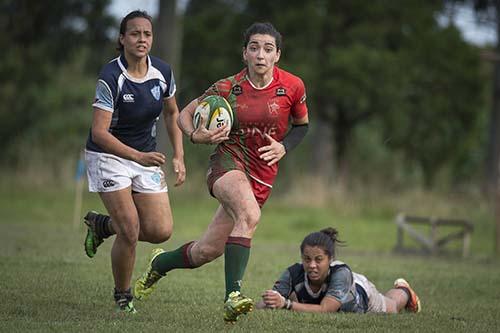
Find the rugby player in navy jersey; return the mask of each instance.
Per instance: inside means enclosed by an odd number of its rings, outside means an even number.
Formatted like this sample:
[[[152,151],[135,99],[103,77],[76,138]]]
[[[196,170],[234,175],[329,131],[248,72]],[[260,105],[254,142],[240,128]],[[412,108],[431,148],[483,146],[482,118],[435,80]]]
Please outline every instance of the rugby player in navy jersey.
[[[421,308],[420,301],[417,295],[406,280],[399,278],[394,283],[394,288],[388,291],[383,296],[365,276],[352,272],[348,265],[336,259],[336,248],[338,232],[333,228],[327,228],[317,232],[312,233],[305,237],[300,246],[302,263],[297,263],[287,268],[273,287],[262,294],[262,300],[257,304],[257,308],[282,309],[305,312],[336,312],[375,313],[397,313],[406,308],[409,312],[420,312]]]
[[[121,20],[118,44],[119,56],[104,66],[98,78],[95,100],[93,104],[93,120],[86,146],[86,157],[89,191],[98,193],[110,216],[90,211],[85,218],[88,229],[84,245],[87,256],[93,257],[99,245],[109,236],[116,234],[111,253],[112,270],[115,284],[114,295],[117,312],[135,313],[130,286],[135,260],[137,242],[162,243],[171,237],[173,222],[165,176],[161,167],[168,160],[164,154],[156,151],[156,126],[162,111],[166,127],[173,150],[172,167],[176,177],[175,186],[181,185],[185,179],[185,168],[183,154],[182,134],[177,125],[179,112],[175,97],[176,85],[170,65],[157,58],[149,55],[153,41],[152,19],[145,11],[132,11]]]
[[[199,267],[224,254],[225,266],[225,298],[223,319],[227,322],[236,322],[240,315],[253,311],[254,301],[241,292],[243,278],[249,259],[252,239],[261,217],[261,208],[269,197],[277,174],[279,161],[303,140],[308,130],[308,113],[304,83],[300,78],[277,66],[281,53],[281,35],[271,23],[254,23],[244,32],[242,55],[246,66],[240,72],[217,81],[198,98],[190,102],[181,112],[178,124],[193,143],[217,144],[209,160],[207,179],[208,191],[218,200],[219,205],[205,233],[195,241],[187,243],[175,250],[166,252],[161,249],[154,250],[149,268],[135,284],[134,291],[137,298],[147,297],[152,292],[158,281],[170,271],[174,269]],[[227,100],[235,114],[235,123],[231,129],[222,127],[217,130],[206,130],[203,124],[194,129],[192,120],[194,112],[202,99],[210,95],[219,95]]]

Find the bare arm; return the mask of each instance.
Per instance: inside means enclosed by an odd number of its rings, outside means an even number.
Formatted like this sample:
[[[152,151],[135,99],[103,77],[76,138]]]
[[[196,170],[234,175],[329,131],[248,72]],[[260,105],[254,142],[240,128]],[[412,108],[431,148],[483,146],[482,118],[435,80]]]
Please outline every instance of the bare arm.
[[[94,107],[92,126],[91,133],[92,131],[92,140],[106,152],[138,163],[145,166],[159,166],[165,163],[165,157],[163,154],[156,152],[152,152],[144,153],[126,145],[120,141],[109,132],[109,128],[112,120],[112,113],[96,107]]]
[[[292,302],[291,310],[295,311],[304,312],[312,312],[323,313],[336,312],[341,308],[341,303],[333,297],[325,296],[319,305],[317,304],[308,304],[296,302]]]
[[[173,150],[173,156],[172,161],[173,169],[176,175],[176,179],[175,186],[178,186],[184,183],[186,175],[186,171],[183,156],[184,158],[183,144],[182,137],[182,133],[177,124],[179,116],[179,110],[176,101],[175,96],[173,96],[164,100],[164,108],[163,112],[164,120],[167,131]]]
[[[301,303],[294,301],[290,301],[289,309],[294,311],[305,312],[315,312],[319,313],[336,312],[340,309],[341,303],[333,297],[325,296],[320,304],[309,304]],[[287,301],[282,295],[277,292],[273,290],[266,290],[262,296],[262,300],[257,304],[257,308],[262,309],[260,308],[282,309],[286,308]]]

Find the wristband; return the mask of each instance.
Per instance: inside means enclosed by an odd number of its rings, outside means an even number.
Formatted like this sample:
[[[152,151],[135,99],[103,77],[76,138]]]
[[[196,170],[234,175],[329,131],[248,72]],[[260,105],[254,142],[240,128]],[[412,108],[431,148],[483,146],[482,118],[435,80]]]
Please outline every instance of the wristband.
[[[292,301],[290,299],[286,299],[285,302],[285,303],[283,308],[287,310],[291,310],[292,306]]]

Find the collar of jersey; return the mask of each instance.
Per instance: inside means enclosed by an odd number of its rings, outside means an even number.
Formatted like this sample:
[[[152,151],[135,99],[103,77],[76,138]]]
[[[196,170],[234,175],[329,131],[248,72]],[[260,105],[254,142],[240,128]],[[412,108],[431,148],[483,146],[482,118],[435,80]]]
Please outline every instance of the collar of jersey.
[[[279,80],[279,72],[276,63],[273,69],[273,76],[269,83],[267,84],[263,87],[256,87],[250,79],[248,75],[248,68],[246,68],[242,71],[246,79],[253,88],[257,90],[263,90],[267,88],[275,81]]]
[[[307,272],[304,272],[305,278],[304,284],[306,289],[310,296],[311,296],[314,298],[318,298],[322,292],[327,290],[328,286],[327,285],[324,281],[320,289],[316,293],[312,291],[311,287],[310,286],[307,274]],[[327,275],[327,278],[330,274],[330,268]],[[328,279],[324,280],[327,281]]]
[[[118,57],[118,62],[119,66],[121,69],[124,76],[129,80],[133,82],[140,83],[144,82],[150,79],[151,69],[152,68],[151,64],[151,60],[149,55],[147,56],[147,60],[148,70],[146,74],[143,78],[136,78],[129,75],[127,71],[128,65],[128,64],[125,57],[123,53]]]

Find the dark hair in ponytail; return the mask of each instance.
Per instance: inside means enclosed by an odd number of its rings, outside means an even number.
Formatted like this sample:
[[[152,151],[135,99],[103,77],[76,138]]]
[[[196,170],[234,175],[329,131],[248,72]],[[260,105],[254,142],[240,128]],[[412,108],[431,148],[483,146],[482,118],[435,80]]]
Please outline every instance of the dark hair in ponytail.
[[[306,236],[302,242],[300,248],[302,255],[304,250],[305,246],[315,247],[319,247],[323,249],[327,255],[331,258],[335,258],[336,252],[335,254],[336,244],[343,244],[344,242],[338,239],[338,231],[334,228],[329,227],[316,232],[314,232]]]

